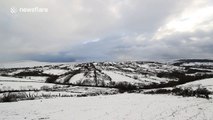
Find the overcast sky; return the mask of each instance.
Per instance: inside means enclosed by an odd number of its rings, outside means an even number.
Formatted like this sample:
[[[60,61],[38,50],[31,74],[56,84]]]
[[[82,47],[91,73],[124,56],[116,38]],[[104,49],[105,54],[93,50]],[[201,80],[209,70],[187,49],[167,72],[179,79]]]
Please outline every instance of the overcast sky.
[[[128,60],[159,60],[168,59],[191,58],[213,58],[213,0],[17,0],[0,0],[0,62],[24,60],[55,61],[85,61]],[[36,8],[48,8],[48,12],[38,13],[20,13],[22,12],[11,13],[11,8]]]

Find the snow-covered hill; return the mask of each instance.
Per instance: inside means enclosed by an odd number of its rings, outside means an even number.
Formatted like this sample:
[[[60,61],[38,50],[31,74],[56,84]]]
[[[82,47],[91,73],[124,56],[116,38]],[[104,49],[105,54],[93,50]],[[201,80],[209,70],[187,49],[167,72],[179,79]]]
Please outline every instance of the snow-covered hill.
[[[0,69],[0,75],[4,76],[24,78],[41,81],[45,82],[45,78],[48,82],[54,83],[72,85],[102,86],[108,86],[112,87],[123,82],[126,82],[130,84],[141,88],[160,87],[167,87],[194,81],[201,79],[209,78],[213,78],[213,62],[210,60],[179,60],[173,62],[165,63],[146,61],[137,61],[115,62],[100,62],[78,63],[44,63],[32,61],[28,61],[19,63],[14,63],[3,65],[1,66],[13,67],[11,68],[6,68],[4,67]]]
[[[198,80],[193,82],[189,82],[185,84],[181,85],[180,85],[177,87],[190,88],[194,89],[201,88],[205,88],[212,92],[213,92],[213,78],[208,78],[210,79],[206,79]]]

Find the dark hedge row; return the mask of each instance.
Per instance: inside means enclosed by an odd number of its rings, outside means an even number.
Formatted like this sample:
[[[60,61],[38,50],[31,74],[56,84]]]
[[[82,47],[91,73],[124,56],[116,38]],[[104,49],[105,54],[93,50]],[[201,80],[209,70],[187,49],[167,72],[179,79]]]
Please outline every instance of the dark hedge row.
[[[205,88],[202,88],[198,87],[198,88],[194,90],[190,88],[178,88],[176,87],[171,90],[169,89],[159,89],[146,92],[144,93],[149,94],[172,94],[186,97],[191,96],[195,96],[197,97],[209,99],[209,94],[210,96],[211,92]]]

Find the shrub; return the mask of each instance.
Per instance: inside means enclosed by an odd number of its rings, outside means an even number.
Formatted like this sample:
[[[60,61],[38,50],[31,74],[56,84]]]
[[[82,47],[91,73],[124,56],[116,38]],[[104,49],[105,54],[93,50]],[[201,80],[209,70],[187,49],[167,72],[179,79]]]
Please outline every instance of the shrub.
[[[171,92],[176,94],[177,95],[181,95],[181,94],[183,90],[183,89],[176,87],[174,88],[173,88]]]
[[[139,79],[139,78],[136,74],[135,76],[134,74],[133,79]]]
[[[133,90],[136,90],[137,88],[137,86],[129,83],[127,82],[120,82],[116,84],[115,85],[114,87],[119,89],[119,93],[120,92],[122,93],[128,91],[129,92]]]
[[[195,90],[194,90],[190,88],[180,88],[176,87],[171,90],[163,89],[159,89],[146,92],[144,93],[147,94],[167,94],[171,93],[175,95],[178,95],[186,97],[190,96],[194,96],[198,97],[205,98],[209,99],[209,94],[211,94],[211,92],[205,88],[200,88],[200,87]]]
[[[205,88],[200,88],[200,87],[195,90],[195,95],[198,97],[203,97],[209,99],[209,94],[210,96],[211,92]]]
[[[4,73],[2,74],[0,75],[2,76],[10,76],[8,74]]]
[[[39,76],[43,74],[39,71],[23,71],[25,72],[21,72],[14,75],[15,76]]]
[[[171,93],[171,90],[163,89],[160,89],[156,90],[156,93],[162,94],[166,94]]]
[[[190,88],[185,88],[187,89],[183,89],[181,93],[182,96],[194,96],[195,95],[193,90]]]
[[[39,89],[47,91],[49,91],[53,89],[46,85],[43,86]]]
[[[51,88],[55,90],[62,88],[62,87],[58,85],[55,85]]]
[[[172,90],[172,94],[173,93],[177,95],[186,96],[194,96],[198,97],[205,98],[209,99],[209,94],[211,94],[211,92],[205,88],[199,88],[201,87],[198,88],[195,90],[190,89],[192,88],[184,88],[186,89],[182,88],[175,88]]]
[[[17,101],[17,97],[18,98],[16,94],[8,93],[4,93],[3,96],[0,101],[3,102],[13,102]]]
[[[49,76],[46,80],[45,82],[48,83],[55,83],[55,82],[58,78],[60,76],[53,75],[51,76]]]
[[[156,89],[158,90],[153,90],[145,92],[145,94],[166,94],[171,93],[171,90],[163,89]]]

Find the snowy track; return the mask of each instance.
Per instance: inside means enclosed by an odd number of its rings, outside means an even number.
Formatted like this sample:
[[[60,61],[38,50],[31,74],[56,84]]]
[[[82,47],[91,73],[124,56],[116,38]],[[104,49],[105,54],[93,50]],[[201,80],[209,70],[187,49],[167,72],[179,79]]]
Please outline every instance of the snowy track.
[[[162,95],[154,95],[132,94],[118,94],[120,95],[98,96],[94,97],[70,98],[60,98],[40,100],[27,101],[23,101],[11,103],[0,103],[0,120],[21,120],[25,119],[30,120],[67,120],[205,120],[213,120],[213,100],[208,100],[199,98],[195,98],[191,97],[186,98],[174,96]]]

